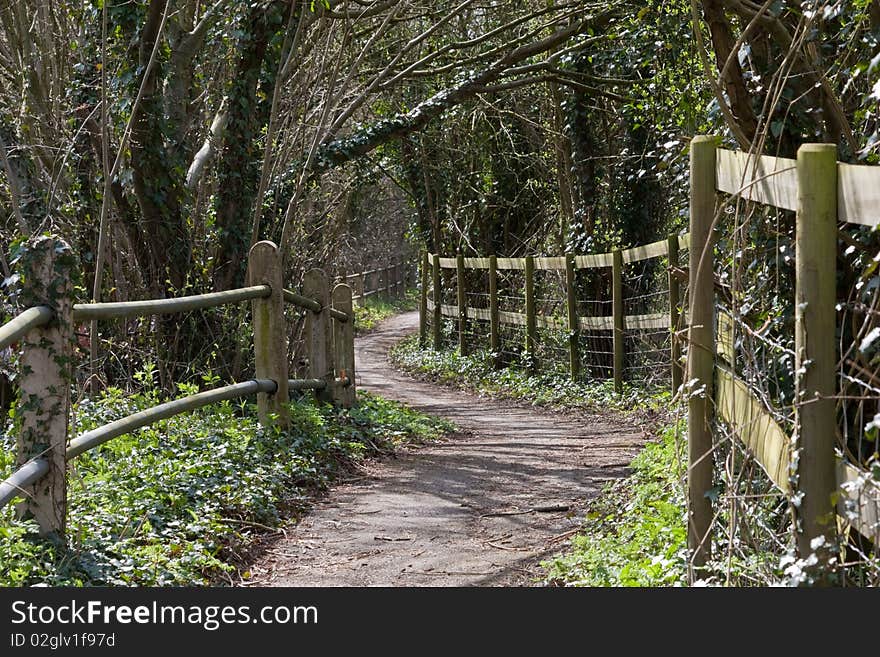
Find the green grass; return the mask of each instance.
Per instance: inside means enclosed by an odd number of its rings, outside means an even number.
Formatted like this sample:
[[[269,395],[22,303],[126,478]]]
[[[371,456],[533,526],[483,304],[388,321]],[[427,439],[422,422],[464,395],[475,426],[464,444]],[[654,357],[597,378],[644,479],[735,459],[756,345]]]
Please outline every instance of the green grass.
[[[203,585],[221,582],[247,559],[242,558],[255,538],[282,524],[286,516],[304,509],[310,493],[323,487],[356,462],[405,442],[432,441],[452,427],[377,396],[361,393],[359,405],[348,411],[304,401],[290,403],[291,430],[263,429],[257,424],[253,407],[226,402],[169,420],[116,439],[74,460],[69,483],[68,537],[62,546],[37,538],[34,522],[15,520],[12,505],[0,511],[0,586],[53,585]],[[111,388],[97,401],[82,401],[75,410],[77,431],[81,432],[156,404],[158,400],[153,392],[130,396]],[[14,466],[14,438],[6,435],[0,455],[0,476],[7,476]]]
[[[369,296],[363,305],[357,304],[354,309],[355,317],[355,329],[358,334],[366,333],[372,330],[382,321],[398,313],[414,310],[418,307],[419,297],[417,291],[411,289],[406,292],[402,298],[393,300],[380,299],[378,295]]]

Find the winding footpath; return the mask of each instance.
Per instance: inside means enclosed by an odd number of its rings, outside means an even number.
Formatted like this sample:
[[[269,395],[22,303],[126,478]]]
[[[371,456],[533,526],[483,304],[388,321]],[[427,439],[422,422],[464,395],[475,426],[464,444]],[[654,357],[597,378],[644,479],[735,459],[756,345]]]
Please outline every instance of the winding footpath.
[[[461,586],[532,585],[541,577],[540,561],[564,549],[569,535],[579,527],[587,500],[599,492],[606,481],[626,475],[627,464],[645,441],[641,431],[621,420],[616,414],[560,414],[487,398],[417,380],[394,370],[387,361],[388,350],[399,340],[418,329],[418,313],[408,313],[388,319],[375,332],[357,339],[358,387],[454,422],[460,430],[442,442],[402,449],[393,458],[369,463],[362,474],[333,487],[297,525],[269,545],[251,568],[250,586]]]

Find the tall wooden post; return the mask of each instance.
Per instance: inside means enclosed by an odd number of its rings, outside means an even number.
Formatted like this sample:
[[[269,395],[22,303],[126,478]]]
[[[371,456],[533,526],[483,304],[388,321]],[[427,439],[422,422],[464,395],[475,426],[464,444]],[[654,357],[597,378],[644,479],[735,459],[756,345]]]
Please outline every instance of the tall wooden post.
[[[459,253],[456,258],[457,290],[458,316],[458,333],[459,351],[461,355],[467,355],[468,351],[467,337],[468,323],[464,258],[463,254]]]
[[[66,451],[70,404],[70,388],[72,376],[73,331],[72,316],[72,269],[76,262],[68,245],[60,239],[45,236],[34,239],[25,244],[19,267],[23,283],[21,302],[25,307],[48,306],[54,311],[54,317],[48,325],[30,330],[21,341],[18,386],[20,392],[13,432],[17,434],[17,467],[36,457],[42,457],[48,461],[49,471],[44,477],[22,491],[25,500],[16,507],[20,517],[33,517],[38,524],[41,535],[60,540],[64,536],[66,525]],[[97,342],[98,336],[93,334],[90,339]]]
[[[577,380],[580,372],[579,339],[580,335],[580,328],[577,308],[575,268],[575,256],[571,254],[566,254],[566,286],[569,352],[569,358],[570,372],[572,380]]]
[[[691,142],[690,157],[690,225],[689,278],[690,320],[688,332],[688,380],[695,382],[688,401],[688,434],[689,456],[688,481],[689,500],[688,519],[688,545],[692,553],[689,571],[691,579],[695,578],[694,569],[702,567],[711,557],[712,502],[707,495],[712,488],[713,462],[711,420],[711,405],[714,369],[714,305],[712,224],[714,220],[716,184],[716,145],[712,136],[695,136]]]
[[[331,297],[333,308],[348,315],[349,320],[344,322],[333,319],[333,348],[336,370],[340,379],[347,379],[347,383],[343,382],[333,387],[334,401],[344,408],[351,408],[356,400],[355,371],[354,330],[354,318],[351,288],[345,284],[339,284],[334,287]]]
[[[393,266],[393,272],[394,288],[393,297],[396,299],[400,299],[402,296],[403,287],[401,267],[399,263]]]
[[[679,250],[679,241],[677,235],[669,235],[667,242],[667,246],[669,270],[668,275],[669,299],[670,332],[671,340],[671,375],[672,393],[676,394],[682,383],[681,346],[677,335],[679,320],[680,288],[678,279],[673,273],[672,268],[678,266]]]
[[[365,306],[367,302],[369,297],[368,293],[369,289],[368,282],[368,275],[366,271],[361,273],[360,277],[361,283],[360,297],[359,301],[361,306]]]
[[[613,326],[613,374],[615,391],[620,394],[623,389],[623,377],[625,342],[624,304],[622,278],[623,263],[621,250],[614,250],[612,264],[612,304]]]
[[[526,321],[526,332],[525,347],[528,357],[528,366],[529,370],[535,370],[537,367],[537,357],[536,353],[537,345],[536,307],[534,289],[534,277],[535,265],[533,256],[526,256],[525,261],[525,299]]]
[[[428,256],[427,251],[422,251],[420,261],[420,299],[419,310],[420,314],[419,335],[419,345],[422,350],[427,347],[427,318],[428,306],[427,302],[428,274]]]
[[[796,222],[796,288],[795,311],[796,391],[796,422],[792,460],[797,482],[795,489],[802,497],[797,512],[799,523],[797,542],[799,556],[804,558],[812,553],[827,554],[835,535],[834,494],[836,487],[834,447],[835,443],[835,370],[837,218],[837,179],[836,146],[832,144],[804,144],[797,153],[798,203]],[[824,540],[824,549],[817,545]]]
[[[494,366],[499,367],[501,363],[500,324],[497,281],[497,258],[494,254],[489,257],[489,301],[490,323],[490,349],[493,355],[492,360]]]
[[[307,311],[305,326],[305,346],[309,363],[308,374],[309,378],[321,379],[326,382],[325,388],[315,392],[316,398],[322,401],[332,402],[335,376],[333,353],[333,337],[329,312],[330,300],[329,280],[322,269],[313,269],[306,272],[303,282],[303,295],[317,301],[321,307],[320,312]]]
[[[271,241],[261,241],[254,245],[249,252],[248,277],[249,285],[268,285],[272,290],[268,297],[252,300],[252,307],[256,378],[276,380],[277,388],[274,394],[259,393],[257,397],[259,422],[264,426],[270,426],[273,415],[283,428],[289,425],[288,408],[288,385],[286,325],[284,317],[283,274],[279,248]]]
[[[442,350],[442,300],[441,278],[440,259],[439,254],[433,254],[432,281],[433,303],[434,303],[432,328],[433,330],[433,348],[436,350]]]

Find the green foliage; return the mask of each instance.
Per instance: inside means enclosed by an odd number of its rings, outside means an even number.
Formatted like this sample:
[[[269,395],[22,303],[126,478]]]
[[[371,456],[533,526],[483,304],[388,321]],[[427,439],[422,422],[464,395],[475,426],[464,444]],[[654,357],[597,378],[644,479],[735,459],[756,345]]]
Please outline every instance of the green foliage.
[[[419,299],[418,292],[412,289],[407,291],[401,299],[388,300],[380,299],[378,294],[367,297],[366,303],[356,304],[354,308],[355,318],[355,332],[361,334],[371,331],[381,322],[394,315],[403,312],[414,310],[418,307]]]
[[[685,584],[687,575],[686,519],[684,492],[683,441],[684,422],[666,429],[657,442],[650,443],[631,463],[632,473],[628,478],[611,483],[592,504],[581,533],[572,540],[571,551],[543,564],[547,569],[547,583],[554,585],[577,586],[672,586]]]
[[[116,439],[79,457],[74,463],[69,482],[68,542],[61,547],[37,538],[35,523],[15,520],[12,505],[0,511],[0,585],[184,585],[218,583],[257,532],[280,525],[289,511],[302,507],[310,490],[325,486],[348,464],[407,441],[429,441],[451,429],[449,424],[423,416],[400,405],[362,392],[359,405],[348,411],[304,401],[290,403],[291,429],[285,432],[260,428],[249,407],[227,402],[169,420]],[[153,405],[157,399],[154,390],[131,397],[112,387],[97,401],[82,400],[76,410],[75,429],[81,432]],[[7,476],[14,466],[14,438],[9,434],[0,453],[0,476]]]
[[[493,368],[492,353],[484,351],[468,356],[461,356],[457,351],[449,350],[439,351],[419,349],[417,335],[399,342],[391,352],[392,361],[402,369],[444,383],[470,388],[485,394],[531,402],[535,405],[563,408],[611,408],[622,411],[639,407],[643,410],[659,410],[666,407],[671,397],[667,390],[646,391],[625,381],[621,394],[615,393],[612,380],[572,381],[567,373],[561,370],[530,373],[521,367]]]

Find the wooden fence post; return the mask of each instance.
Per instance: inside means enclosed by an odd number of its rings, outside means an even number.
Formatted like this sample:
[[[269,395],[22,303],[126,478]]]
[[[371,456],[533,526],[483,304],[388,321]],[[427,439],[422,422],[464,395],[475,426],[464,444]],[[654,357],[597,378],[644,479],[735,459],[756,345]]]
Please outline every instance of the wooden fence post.
[[[432,328],[433,330],[433,346],[434,350],[442,350],[442,299],[441,278],[440,259],[439,254],[433,254],[432,283],[433,303],[434,303]]]
[[[41,456],[49,462],[48,474],[22,491],[25,498],[16,508],[20,517],[33,517],[38,524],[41,535],[61,540],[66,530],[66,448],[70,407],[71,361],[73,350],[72,298],[71,272],[75,262],[70,247],[60,239],[44,236],[27,243],[19,265],[23,283],[22,304],[29,307],[44,305],[53,309],[55,315],[50,324],[30,330],[21,341],[20,374],[18,379],[19,397],[16,414],[17,444],[17,467],[35,457]],[[91,340],[98,340],[98,335],[92,335]]]
[[[384,291],[385,301],[392,301],[392,284],[393,266],[387,266],[384,270],[384,278],[385,286]]]
[[[534,293],[534,277],[535,265],[533,256],[526,256],[525,261],[525,288],[526,334],[525,347],[528,358],[528,369],[533,372],[537,367],[537,358],[536,354],[537,342],[536,307]]]
[[[671,379],[673,396],[677,392],[682,383],[681,346],[677,335],[679,320],[680,288],[678,279],[673,273],[672,268],[678,266],[679,248],[679,240],[677,235],[669,235],[667,242],[668,261],[669,269],[668,275],[670,328],[671,344]]]
[[[336,369],[340,378],[348,378],[348,384],[341,383],[333,388],[334,401],[344,408],[351,408],[356,400],[354,334],[354,319],[352,295],[352,289],[347,284],[339,284],[334,287],[332,294],[332,307],[337,310],[346,313],[350,319],[345,322],[332,320],[334,336],[333,343]]]
[[[834,396],[835,389],[836,277],[837,237],[837,177],[836,146],[832,144],[804,144],[797,153],[798,205],[796,220],[796,283],[795,316],[796,419],[792,463],[797,479],[796,492],[803,497],[795,510],[800,521],[797,538],[798,555],[802,558],[817,552],[826,556],[834,541],[835,521],[833,495],[836,489],[835,458],[834,453],[836,416]]]
[[[312,269],[305,273],[303,284],[303,295],[317,301],[321,306],[321,312],[307,312],[305,326],[305,345],[309,363],[309,378],[322,379],[327,383],[325,389],[315,391],[316,398],[322,401],[333,402],[333,396],[335,373],[333,354],[333,337],[329,312],[330,300],[329,280],[322,269]]]
[[[257,397],[259,422],[266,427],[272,423],[271,417],[276,415],[279,424],[285,428],[289,425],[288,408],[288,383],[286,326],[284,317],[283,274],[280,252],[272,241],[262,241],[255,244],[249,252],[248,277],[249,285],[268,285],[271,289],[270,296],[252,301],[255,365],[255,376],[259,379],[270,379],[276,381],[277,387],[275,394],[259,393]]]
[[[419,333],[419,345],[421,349],[425,349],[427,345],[427,315],[428,309],[427,298],[428,276],[428,256],[427,251],[422,251],[420,261],[420,299],[419,310],[420,314]]]
[[[713,451],[711,424],[711,406],[714,370],[714,300],[712,227],[715,211],[716,179],[716,140],[710,136],[696,136],[691,140],[690,155],[690,221],[689,282],[690,320],[688,332],[688,380],[695,382],[688,399],[688,434],[689,456],[688,481],[689,504],[688,515],[688,547],[692,552],[689,578],[695,580],[694,569],[700,569],[711,557],[712,502],[708,495],[712,488],[713,472]]]
[[[456,258],[457,290],[458,316],[458,334],[459,350],[461,355],[467,355],[468,351],[467,336],[468,323],[467,316],[467,306],[465,277],[464,258],[463,254],[459,253]]]
[[[612,268],[612,304],[613,326],[613,370],[614,388],[617,393],[622,393],[623,387],[623,378],[625,339],[624,308],[622,277],[623,262],[621,251],[616,249],[613,253]]]
[[[395,272],[396,289],[396,293],[395,295],[397,299],[402,299],[405,289],[403,277],[403,271],[401,265],[397,264],[394,268]]]
[[[361,306],[365,306],[367,302],[369,297],[368,293],[369,289],[368,283],[369,277],[367,271],[363,271],[360,276],[361,284],[360,298],[359,300]]]
[[[566,286],[569,352],[569,360],[570,372],[572,380],[577,380],[580,372],[580,363],[579,346],[580,330],[577,306],[575,257],[573,254],[567,254],[566,259],[565,282]]]
[[[491,255],[489,258],[489,302],[490,324],[490,349],[493,355],[492,360],[494,367],[499,367],[501,363],[500,353],[501,349],[500,340],[500,320],[498,299],[497,278],[497,256]]]

